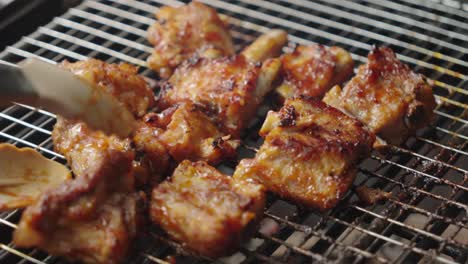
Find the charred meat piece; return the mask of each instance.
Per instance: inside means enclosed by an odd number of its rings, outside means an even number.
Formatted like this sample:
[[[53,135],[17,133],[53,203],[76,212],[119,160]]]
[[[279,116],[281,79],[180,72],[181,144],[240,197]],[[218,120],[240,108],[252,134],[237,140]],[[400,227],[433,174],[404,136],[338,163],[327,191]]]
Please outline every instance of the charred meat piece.
[[[138,75],[138,69],[134,66],[125,63],[115,64],[109,64],[99,60],[93,59],[88,59],[88,60],[72,63],[65,61],[60,64],[61,67],[66,69],[78,76],[87,80],[91,83],[96,84],[96,87],[116,97],[121,103],[125,105],[130,112],[136,117],[139,117],[144,115],[148,109],[154,105],[154,94],[151,88],[142,77]]]
[[[280,52],[280,46],[285,45],[286,39],[284,31],[274,30],[261,37],[258,42],[254,42],[246,51],[246,55],[242,54],[237,56],[212,59],[200,58],[194,58],[185,62],[178,67],[167,83],[163,86],[158,103],[159,108],[164,109],[183,102],[190,102],[200,107],[207,115],[223,132],[229,134],[234,138],[238,138],[242,130],[255,114],[257,107],[262,100],[265,94],[271,90],[272,83],[277,77],[280,67],[280,61],[276,59],[269,59],[262,63],[256,60],[262,60]]]
[[[416,130],[429,124],[433,117],[433,110],[436,105],[431,86],[426,81],[423,76],[415,73],[405,64],[399,61],[392,50],[386,47],[378,47],[370,52],[367,64],[360,66],[357,75],[342,89],[336,85],[323,99],[326,103],[343,110],[355,117],[369,127],[372,131],[391,144],[400,144],[413,134]]]
[[[270,191],[309,207],[318,208],[322,210],[334,207],[347,191],[354,179],[356,172],[356,166],[361,160],[369,156],[375,137],[366,130],[360,122],[350,117],[318,100],[317,99],[287,99],[284,106],[277,112],[270,111],[260,131],[261,136],[265,137],[265,141],[253,159],[243,159],[236,169],[233,177],[237,179],[247,179],[260,182]]]
[[[230,139],[229,135],[221,133],[217,126],[214,125],[198,107],[190,103],[182,103],[169,108],[159,114],[154,113],[150,113],[143,117],[141,124],[134,134],[134,140],[138,150],[142,150],[152,161],[153,167],[160,168],[165,166],[160,162],[166,160],[165,156],[167,151],[175,161],[180,162],[185,159],[195,161],[202,160],[215,165],[223,159],[235,157],[237,147],[240,141]]]
[[[21,247],[37,247],[53,254],[88,263],[121,263],[128,254],[141,219],[141,206],[138,205],[142,198],[134,189],[134,179],[131,172],[134,153],[130,147],[130,141],[107,136],[101,132],[89,130],[84,123],[72,123],[59,119],[53,134],[57,149],[67,157],[76,176],[74,180],[67,181],[54,188],[44,192],[36,202],[24,211],[17,229],[14,234],[14,243]]]
[[[297,46],[293,52],[288,54],[284,54],[281,58],[283,70],[284,80],[282,84],[276,89],[283,99],[297,97],[302,95],[321,98],[326,92],[336,84],[340,84],[350,78],[353,72],[354,63],[350,54],[342,48],[334,46],[328,47],[316,44],[308,46]]]
[[[204,162],[190,162],[186,160],[179,164],[171,178],[153,189],[150,211],[152,221],[159,225],[175,240],[180,241],[187,249],[208,257],[220,257],[234,252],[242,241],[254,230],[263,213],[265,194],[262,186],[247,181],[237,180],[222,174]]]
[[[221,20],[215,10],[198,2],[193,2],[180,7],[173,7],[165,6],[159,9],[155,14],[158,21],[148,29],[148,41],[155,46],[152,54],[148,59],[148,66],[159,74],[163,78],[169,78],[173,70],[183,61],[190,58],[195,55],[205,57],[229,56],[234,54],[234,45],[226,24]]]

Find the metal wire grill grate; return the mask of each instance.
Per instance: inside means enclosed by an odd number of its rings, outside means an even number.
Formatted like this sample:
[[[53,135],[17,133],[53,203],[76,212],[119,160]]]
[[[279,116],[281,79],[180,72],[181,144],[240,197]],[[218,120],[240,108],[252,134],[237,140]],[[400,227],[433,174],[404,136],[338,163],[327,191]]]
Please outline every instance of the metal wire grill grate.
[[[350,191],[338,207],[325,213],[305,210],[271,196],[263,225],[277,225],[278,231],[271,236],[261,231],[229,260],[238,263],[254,263],[260,261],[294,263],[316,261],[336,261],[350,263],[372,262],[423,263],[435,261],[446,263],[466,263],[468,259],[468,176],[467,115],[468,29],[467,12],[434,1],[386,0],[360,0],[356,1],[326,0],[309,1],[297,0],[250,1],[246,0],[227,1],[205,0],[203,2],[216,8],[222,14],[229,17],[238,49],[269,28],[283,28],[289,32],[291,42],[303,44],[316,43],[341,46],[351,52],[358,63],[362,63],[373,44],[384,44],[393,48],[402,60],[432,80],[439,105],[435,111],[437,118],[433,126],[423,130],[400,147],[394,146],[388,157],[374,155],[361,165],[355,186],[364,185],[379,188],[394,194],[386,203],[366,207],[357,203],[356,195]],[[53,63],[66,59],[72,61],[93,57],[111,62],[124,61],[139,65],[141,74],[151,78],[155,77],[145,66],[145,60],[152,49],[145,39],[147,27],[153,23],[153,13],[160,5],[178,5],[182,3],[174,0],[107,0],[103,1],[86,1],[0,53],[0,62],[16,63],[27,57],[38,57]],[[62,156],[54,152],[50,136],[55,119],[54,115],[44,111],[38,111],[24,105],[13,105],[0,111],[0,141],[38,149],[47,157],[65,162]],[[58,263],[64,261],[36,250],[17,249],[11,242],[11,233],[20,216],[20,210],[0,214],[0,259],[8,263]],[[162,237],[158,237],[141,251],[135,261],[164,263],[167,256],[175,254],[174,243]],[[263,109],[244,142],[248,145],[258,145],[257,129],[262,120]],[[242,149],[242,153],[249,155],[249,149]],[[192,260],[201,262],[210,261],[205,259]]]

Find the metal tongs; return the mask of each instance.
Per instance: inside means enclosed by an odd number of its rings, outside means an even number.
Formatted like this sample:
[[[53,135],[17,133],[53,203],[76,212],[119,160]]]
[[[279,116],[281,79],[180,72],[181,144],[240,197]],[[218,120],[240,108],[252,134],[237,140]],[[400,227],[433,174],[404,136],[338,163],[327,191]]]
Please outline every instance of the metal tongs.
[[[91,128],[101,130],[108,134],[115,134],[121,137],[125,137],[129,135],[133,129],[135,121],[132,114],[117,99],[101,90],[96,88],[93,84],[76,76],[72,73],[49,63],[36,59],[30,58],[15,66],[0,63],[0,105],[5,105],[14,102],[23,103],[55,113],[70,119],[78,119],[87,123]]]

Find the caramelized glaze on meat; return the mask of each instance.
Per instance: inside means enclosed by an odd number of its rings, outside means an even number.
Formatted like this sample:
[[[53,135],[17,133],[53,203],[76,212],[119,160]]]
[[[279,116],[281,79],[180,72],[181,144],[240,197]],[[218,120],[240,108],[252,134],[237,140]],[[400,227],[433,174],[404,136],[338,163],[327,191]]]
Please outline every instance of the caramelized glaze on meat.
[[[93,131],[83,122],[70,121],[58,116],[57,118],[57,122],[52,132],[52,139],[55,151],[64,155],[75,176],[79,177],[88,175],[95,171],[95,162],[99,167],[101,164],[101,153],[100,148],[106,149],[110,149],[124,153],[131,152],[130,140],[122,140],[115,136],[106,136],[102,131]]]
[[[195,161],[202,160],[212,164],[217,164],[223,159],[227,159],[235,157],[237,147],[240,141],[230,139],[230,136],[223,134],[206,116],[199,108],[190,103],[182,103],[169,108],[159,114],[153,113],[148,114],[144,117],[140,127],[135,133],[134,138],[137,148],[142,150],[150,156],[154,163],[160,162],[167,151],[175,161],[180,162],[185,159]],[[159,163],[156,167],[160,168],[163,166]]]
[[[142,77],[138,75],[138,69],[134,66],[125,63],[115,64],[109,64],[99,60],[93,59],[88,59],[88,60],[71,63],[64,60],[60,65],[61,67],[66,69],[78,76],[87,80],[91,83],[97,84],[94,86],[114,96],[122,103],[126,106],[128,110],[134,114],[134,116],[139,117],[144,115],[148,109],[154,105],[154,95],[151,88]]]
[[[249,64],[243,56],[235,56],[237,57],[214,59],[201,59],[184,63],[178,68],[163,89],[161,99],[159,102],[161,107],[165,108],[172,105],[183,102],[193,102],[206,108],[206,112],[215,119],[217,123],[221,123],[223,128],[227,131],[234,132],[238,135],[240,128],[245,120],[244,115],[249,117],[254,114],[253,110],[254,106],[259,103],[254,94],[256,83],[260,69],[260,65]]]
[[[150,176],[150,178],[160,178],[156,176],[163,176],[167,171],[170,165],[171,158],[165,146],[159,138],[164,131],[158,126],[153,125],[152,113],[146,115],[138,122],[135,130],[133,133],[133,140],[137,153],[141,155],[140,163],[138,167],[143,173],[147,172]]]
[[[431,86],[425,81],[423,76],[412,72],[409,67],[398,60],[392,50],[386,47],[377,47],[368,55],[368,63],[359,67],[357,75],[346,85],[342,91],[340,87],[334,87],[324,98],[325,102],[343,110],[355,117],[365,124],[375,133],[392,144],[400,144],[417,129],[425,126],[433,119],[433,110],[436,105]]]
[[[156,13],[157,22],[148,29],[148,39],[154,46],[154,50],[152,54],[148,59],[148,66],[157,72],[163,78],[168,78],[176,67],[185,60],[197,55],[208,57],[214,57],[234,54],[234,48],[232,40],[226,25],[219,17],[215,10],[198,2],[194,2],[178,7],[173,7],[165,6],[159,9]]]
[[[174,239],[180,242],[187,248],[199,254],[210,257],[217,257],[226,255],[235,251],[239,245],[254,229],[263,212],[265,198],[262,186],[244,181],[235,180],[228,176],[222,174],[204,162],[195,162],[183,161],[176,169],[170,179],[153,189],[150,212],[153,222],[159,225]]]
[[[174,73],[167,84],[163,88],[159,102],[160,107],[165,108],[178,103],[187,102],[191,102],[200,106],[207,114],[224,132],[229,134],[236,138],[239,137],[241,130],[246,126],[248,121],[254,116],[257,107],[263,96],[257,95],[257,89],[268,90],[257,86],[262,69],[262,65],[257,65],[248,62],[244,56],[240,55],[235,57],[214,59],[200,59],[193,61],[188,61],[181,65]],[[272,68],[275,73],[279,68],[279,62],[275,60],[265,62],[263,69]],[[271,80],[266,85],[271,87]]]
[[[138,205],[142,197],[134,191],[134,179],[131,172],[134,153],[131,149],[129,140],[121,140],[115,137],[109,137],[100,132],[90,130],[82,123],[71,123],[59,118],[53,134],[56,149],[67,157],[75,174],[76,179],[65,182],[57,187],[44,192],[36,202],[25,210],[14,234],[14,241],[17,246],[24,247],[38,247],[52,254],[62,256],[87,263],[121,263],[128,254],[137,233],[137,228],[141,219],[141,206]]]
[[[277,92],[285,99],[295,97],[302,95],[314,97],[322,97],[330,88],[347,80],[353,72],[354,63],[349,53],[343,49],[335,46],[331,47],[327,47],[318,44],[307,46],[297,46],[293,53],[285,54],[281,57],[284,77],[284,81],[282,85],[277,88]]]
[[[309,207],[314,207],[324,210],[334,207],[347,191],[355,176],[357,163],[369,155],[375,137],[366,130],[360,122],[321,102],[313,99],[287,99],[285,104],[279,112],[269,112],[260,133],[266,139],[254,159],[243,159],[236,169],[233,177],[237,179],[247,179],[260,182],[269,190],[281,196]]]

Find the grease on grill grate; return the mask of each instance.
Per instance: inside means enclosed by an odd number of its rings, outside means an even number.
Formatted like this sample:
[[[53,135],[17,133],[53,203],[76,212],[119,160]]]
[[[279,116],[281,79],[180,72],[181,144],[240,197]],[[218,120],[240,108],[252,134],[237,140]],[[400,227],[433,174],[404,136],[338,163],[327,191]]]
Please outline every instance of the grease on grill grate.
[[[256,236],[244,246],[240,252],[222,260],[232,263],[279,262],[295,263],[315,261],[337,261],[349,263],[401,262],[422,263],[437,261],[444,263],[465,263],[468,259],[468,149],[467,112],[468,78],[464,73],[468,72],[468,33],[467,12],[432,2],[401,0],[356,1],[326,0],[313,1],[295,0],[254,1],[242,0],[231,1],[207,0],[202,2],[217,8],[218,12],[230,17],[233,35],[238,49],[269,28],[282,28],[288,31],[291,42],[303,44],[316,43],[341,46],[351,52],[356,61],[362,63],[372,44],[387,44],[398,53],[401,60],[432,80],[439,105],[435,111],[437,119],[433,126],[422,130],[401,147],[392,147],[387,155],[374,155],[362,164],[354,186],[364,185],[392,193],[392,197],[380,204],[363,206],[353,192],[349,192],[338,207],[325,213],[305,210],[271,195],[262,225]],[[27,57],[37,56],[52,62],[68,59],[73,61],[93,57],[111,62],[125,61],[141,66],[140,73],[152,79],[155,75],[143,65],[152,50],[146,39],[146,28],[154,22],[152,13],[159,6],[181,4],[174,0],[105,0],[85,2],[0,53],[0,61],[15,63]],[[0,111],[0,141],[36,148],[49,158],[65,162],[62,156],[54,152],[49,134],[55,121],[54,115],[22,105],[13,105]],[[20,215],[19,211],[0,213],[0,260],[10,263],[28,261],[35,263],[54,263],[64,261],[36,250],[17,249],[11,243],[11,234]],[[173,256],[179,261],[194,262],[192,257],[184,256],[177,245],[154,233],[147,241],[141,241],[134,263],[171,261]],[[256,133],[270,105],[264,105],[243,141],[247,147],[240,149],[241,157],[253,156],[252,148],[262,144]],[[232,173],[233,164],[224,164],[220,167],[223,172]],[[198,263],[211,260],[197,258]]]

